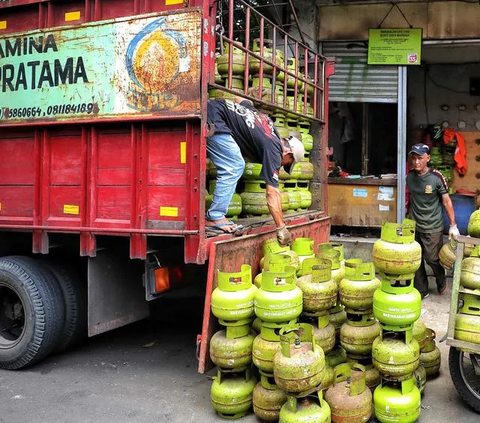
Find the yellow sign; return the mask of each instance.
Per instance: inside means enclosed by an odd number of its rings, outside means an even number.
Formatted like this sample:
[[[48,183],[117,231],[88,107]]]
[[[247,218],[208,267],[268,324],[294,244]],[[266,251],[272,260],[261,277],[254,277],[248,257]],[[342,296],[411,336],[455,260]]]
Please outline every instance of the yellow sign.
[[[64,205],[63,208],[63,213],[66,214],[79,215],[80,211],[80,210],[79,206],[75,205]]]
[[[160,207],[160,216],[174,217],[178,217],[178,208],[176,207]]]
[[[422,31],[421,27],[411,29],[369,29],[368,56],[368,65],[394,65],[398,66],[407,65],[421,65]]]

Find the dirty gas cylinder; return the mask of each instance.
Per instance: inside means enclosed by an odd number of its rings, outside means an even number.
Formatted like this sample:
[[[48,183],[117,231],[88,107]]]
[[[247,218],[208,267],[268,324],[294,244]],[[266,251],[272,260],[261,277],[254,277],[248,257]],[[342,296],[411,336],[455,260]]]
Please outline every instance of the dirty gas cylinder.
[[[313,313],[326,312],[335,305],[337,298],[337,283],[331,277],[330,261],[326,259],[312,258],[304,261],[303,264],[312,263],[311,274],[306,274],[297,279],[297,286],[303,291],[303,311],[307,313]]]
[[[241,265],[241,272],[236,272],[230,273],[217,270],[217,275],[218,287],[212,292],[211,302],[212,312],[217,318],[221,320],[220,324],[229,325],[225,322],[237,321],[254,317],[254,299],[257,288],[252,283],[251,269],[250,265]]]
[[[278,422],[281,408],[287,401],[287,395],[281,390],[277,386],[274,382],[273,378],[262,374],[260,382],[257,383],[253,392],[253,410],[255,415],[261,420],[265,422]]]
[[[327,259],[331,261],[332,278],[339,284],[341,280],[345,277],[345,267],[341,265],[340,258],[340,252],[337,250],[332,249],[328,250],[321,250],[317,252],[316,257],[318,258]]]
[[[292,267],[286,267],[284,272],[272,272],[264,270],[262,274],[261,288],[257,292],[255,296],[254,305],[255,314],[264,322],[285,322],[296,318],[302,313],[303,297],[302,291],[296,285],[296,280],[295,269]]]
[[[415,370],[413,376],[414,376],[416,385],[419,390],[421,395],[424,395],[425,389],[426,389],[427,375],[425,367],[421,364],[419,364],[418,368]]]
[[[375,292],[380,286],[380,282],[375,276],[375,269],[372,263],[362,263],[352,267],[348,261],[345,267],[345,276],[341,281],[339,285],[339,296],[342,303],[347,309],[348,311],[359,310],[371,310],[373,306],[373,297]]]
[[[398,279],[413,279],[415,273],[420,266],[422,256],[420,244],[415,241],[415,222],[406,218],[401,224],[387,222],[383,223],[381,231],[381,239],[375,242],[372,253],[373,259],[373,263],[380,272],[385,273],[388,278],[391,274]]]
[[[327,402],[323,399],[321,391],[298,399],[294,396],[288,396],[287,402],[281,407],[279,423],[331,423],[330,408]]]
[[[480,344],[480,315],[476,315],[461,313],[457,313],[456,317],[455,330],[455,339],[473,343]]]
[[[347,356],[347,363],[350,363],[352,365],[359,364],[365,367],[365,372],[366,386],[373,392],[376,387],[381,383],[381,376],[378,370],[374,367],[371,358],[372,357],[360,359],[353,359]]]
[[[253,343],[255,336],[251,330],[249,323],[238,326],[227,326],[225,330],[221,330],[215,333],[211,339],[210,344],[210,356],[213,363],[223,369],[236,369],[245,368],[252,363],[252,355]]]
[[[382,375],[386,379],[399,381],[404,380],[409,378],[419,365],[419,361],[420,351],[418,343],[413,337],[412,330],[407,330],[403,332],[391,332],[383,331],[377,339],[373,342],[372,349],[372,362]]]
[[[256,180],[247,180],[245,183],[245,190],[240,195],[242,202],[242,206],[244,214],[258,215],[269,214],[268,206],[265,200],[266,184],[264,181]],[[282,195],[282,210],[287,211],[289,206],[288,201],[288,195]]]
[[[468,224],[467,230],[469,235],[473,237],[480,238],[480,208],[479,208],[471,214]]]
[[[345,262],[344,245],[340,243],[336,242],[323,242],[325,243],[320,243],[317,245],[317,249],[318,253],[330,250],[334,250],[339,252],[339,258],[340,264],[343,268],[345,266]]]
[[[344,323],[345,323],[347,319],[347,315],[343,305],[341,303],[337,302],[335,306],[328,310],[329,312],[329,319],[330,323],[334,326],[337,338],[338,336],[339,338],[341,328]]]
[[[372,412],[372,393],[366,386],[365,369],[362,365],[356,364],[345,363],[338,365],[335,369],[335,381],[333,386],[329,388],[325,394],[325,399],[329,405],[331,410],[332,423],[365,423],[370,419]]]
[[[362,314],[364,315],[347,313],[347,321],[342,326],[340,330],[340,343],[347,353],[356,356],[363,356],[371,354],[372,350],[372,344],[379,335],[380,333],[380,326],[372,314]]]
[[[253,391],[257,381],[251,375],[249,370],[238,372],[223,372],[218,368],[217,376],[213,378],[213,382],[211,388],[211,402],[214,409],[220,417],[228,419],[237,419],[245,416],[252,407]]]
[[[441,353],[435,342],[436,335],[434,330],[427,328],[427,340],[425,345],[420,354],[420,364],[422,364],[425,369],[427,378],[436,376],[439,372],[441,365]]]
[[[421,396],[413,377],[401,382],[392,382],[384,381],[375,389],[373,398],[375,414],[376,418],[382,423],[413,423],[419,418],[421,409]]]
[[[480,289],[480,246],[476,246],[471,253],[470,257],[464,259],[462,263],[462,267],[461,271],[460,282],[464,287],[473,290]]]
[[[294,319],[293,321],[276,324],[278,323],[269,323],[263,322],[259,335],[255,338],[253,343],[252,358],[254,365],[263,372],[269,374],[273,374],[273,362],[275,355],[280,349],[280,337],[279,333],[284,325],[297,323]]]
[[[427,340],[427,328],[425,324],[421,319],[418,319],[414,322],[413,327],[413,337],[419,344],[420,349],[421,351],[424,347]]]
[[[318,346],[321,347],[325,354],[329,353],[333,349],[335,345],[335,329],[333,325],[329,322],[329,316],[327,312],[314,317],[306,316],[304,313],[302,316],[302,322],[307,323],[312,325],[313,329],[314,338]]]
[[[235,42],[233,47],[232,56],[232,64],[231,68],[234,75],[244,75],[245,67],[245,53],[236,46],[242,45],[241,43]],[[228,75],[229,69],[229,62],[230,44],[225,42],[224,50],[224,54],[218,56],[216,60],[218,70],[219,74],[224,76]]]
[[[275,382],[279,388],[289,394],[298,394],[314,388],[320,384],[323,379],[326,365],[324,353],[322,349],[316,345],[313,335],[313,329],[311,325],[301,323],[299,324],[286,326],[280,330],[280,337],[281,349],[276,354],[274,360],[274,374]]]

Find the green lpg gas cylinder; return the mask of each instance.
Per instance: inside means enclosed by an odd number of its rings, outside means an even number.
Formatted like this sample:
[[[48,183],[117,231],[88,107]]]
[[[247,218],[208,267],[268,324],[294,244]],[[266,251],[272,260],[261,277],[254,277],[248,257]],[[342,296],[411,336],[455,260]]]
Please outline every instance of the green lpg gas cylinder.
[[[249,324],[237,326],[227,326],[225,330],[221,330],[215,333],[211,339],[210,344],[210,356],[213,363],[223,369],[243,369],[252,363],[252,355],[253,343],[255,336],[254,332],[250,328]]]
[[[419,365],[419,361],[420,351],[418,343],[413,337],[412,329],[401,332],[392,332],[382,331],[379,337],[373,342],[372,349],[372,361],[375,367],[379,370],[383,377],[392,380],[404,380],[409,378]]]
[[[365,369],[362,365],[356,364],[345,363],[335,367],[335,382],[333,386],[329,388],[325,394],[325,399],[329,405],[331,410],[332,423],[365,423],[370,419],[373,407],[372,400],[372,392],[366,387]]]
[[[212,293],[211,301],[212,313],[219,319],[226,322],[237,321],[246,319],[250,319],[254,317],[254,299],[257,288],[252,284],[251,267],[248,265],[241,265],[241,272],[231,273],[223,272],[217,269],[217,278],[218,286]]]
[[[275,355],[280,349],[280,337],[279,333],[282,328],[289,323],[285,322],[281,324],[263,322],[261,327],[260,334],[255,338],[253,343],[252,358],[254,364],[263,372],[269,374],[273,374],[273,362]],[[294,321],[291,323],[295,323],[295,319]]]
[[[332,279],[336,280],[337,286],[345,276],[345,267],[341,265],[340,256],[341,253],[337,250],[331,249],[329,250],[317,251],[316,257],[319,258],[327,259],[331,261]]]
[[[463,341],[474,343],[480,346],[480,316],[476,315],[457,313],[456,317],[454,338]]]
[[[266,202],[266,185],[264,181],[248,180],[250,181],[245,181],[245,191],[240,194],[241,199],[242,197],[243,212],[246,214],[255,215],[259,215],[268,214],[269,212],[268,206]]]
[[[291,257],[280,253],[278,254],[268,254],[265,258],[263,269],[264,270],[275,272],[284,272],[286,267],[291,266]],[[254,283],[257,288],[261,288],[262,274],[263,273],[259,273],[254,279]]]
[[[372,344],[374,341],[380,334],[380,326],[372,314],[355,314],[347,313],[347,321],[342,326],[340,330],[340,343],[347,353],[354,356],[365,356],[371,354],[372,350]]]
[[[423,396],[425,392],[427,380],[427,375],[425,367],[420,363],[417,369],[414,371],[413,376],[414,376],[416,385],[419,390],[421,395]]]
[[[435,341],[436,333],[431,328],[427,328],[426,342],[424,347],[421,351],[420,356],[420,362],[424,367],[426,372],[427,378],[433,377],[437,375],[440,369],[441,363],[441,355],[440,351],[436,345]]]
[[[430,163],[433,167],[437,167],[443,164],[443,160],[441,151],[439,147],[432,147],[430,155]]]
[[[475,316],[480,316],[480,296],[476,295],[480,291],[471,291],[475,293],[459,293],[459,307],[458,312],[462,314],[474,315]]]
[[[480,238],[480,208],[475,211],[474,211],[470,217],[467,229],[468,234],[473,237]]]
[[[235,42],[233,47],[232,54],[232,64],[231,68],[234,75],[244,75],[245,67],[245,53],[237,47],[243,45],[239,42]],[[224,53],[216,58],[216,64],[217,62],[218,73],[222,76],[227,77],[229,70],[230,43],[225,43],[224,49]]]
[[[364,366],[365,372],[366,386],[373,392],[376,387],[381,383],[381,376],[379,372],[373,365],[372,361],[371,356],[369,357],[354,359],[348,356],[346,361],[352,365],[357,364]]]
[[[415,273],[420,266],[422,256],[420,244],[415,241],[415,222],[406,218],[401,224],[387,222],[383,223],[381,231],[381,239],[375,242],[372,253],[374,266],[381,272],[384,273],[389,277],[393,277],[397,279],[413,279]]]
[[[253,392],[253,410],[255,415],[263,422],[278,422],[281,408],[287,401],[287,395],[275,385],[273,378],[262,374],[260,382],[258,382]]]
[[[228,206],[226,217],[237,217],[242,211],[242,200],[239,194],[234,193],[232,198]],[[211,180],[209,186],[209,190],[210,194],[206,195],[205,199],[206,203],[206,209],[209,208],[213,200],[213,195],[215,188],[216,184],[216,180]]]
[[[294,396],[288,396],[287,402],[281,407],[279,423],[330,423],[331,421],[330,408],[327,402],[322,398],[322,392],[317,392],[319,393],[309,395],[298,399]]]
[[[345,278],[342,279],[339,285],[339,297],[342,304],[346,307],[347,311],[353,313],[367,310],[371,311],[373,304],[373,297],[375,292],[380,286],[380,282],[375,276],[375,269],[373,263],[362,263],[353,267],[347,264],[345,268]]]
[[[298,317],[302,311],[303,296],[302,292],[296,285],[295,269],[292,267],[286,267],[284,272],[272,272],[265,270],[262,273],[262,285],[255,295],[254,306],[256,316],[265,322],[284,322]]]
[[[343,305],[341,303],[337,302],[335,306],[330,309],[329,310],[329,319],[330,323],[334,326],[336,333],[337,338],[338,338],[340,334],[340,330],[342,326],[346,321],[347,319],[347,315]]]
[[[211,402],[214,409],[220,417],[228,419],[237,419],[246,415],[252,407],[253,391],[257,381],[252,377],[248,369],[241,372],[223,372],[218,368],[217,376],[213,378],[213,382],[211,388]]]
[[[375,317],[381,322],[384,328],[392,330],[402,330],[401,328],[409,327],[420,317],[421,311],[421,296],[417,289],[413,287],[413,280],[399,281],[392,281],[385,278],[381,274],[381,288],[374,293],[373,309]]]
[[[289,209],[292,210],[296,210],[300,208],[301,208],[302,198],[302,197],[297,187],[297,181],[295,180],[289,180],[285,182],[284,187],[285,192],[288,194],[289,200]]]
[[[273,41],[270,39],[263,39],[263,51],[262,55],[263,59],[273,63],[274,58],[273,49]],[[250,57],[249,64],[249,68],[250,74],[255,75],[259,74],[260,68],[260,60],[254,57]],[[280,49],[276,49],[275,55],[276,65],[279,66],[284,66],[284,57],[283,53]],[[261,52],[261,43],[259,38],[253,40],[252,51],[258,54]],[[273,66],[263,61],[263,74],[273,74]],[[277,66],[276,73],[278,73],[279,69]]]
[[[413,338],[419,343],[419,347],[421,351],[424,347],[426,343],[427,339],[427,328],[425,324],[421,319],[418,319],[414,322],[413,327]]]
[[[303,292],[303,311],[306,313],[318,313],[327,312],[330,308],[334,307],[337,299],[337,283],[331,277],[330,261],[326,259],[314,258],[306,259],[303,263],[313,262],[311,274],[304,275],[298,278],[297,285]]]
[[[310,182],[308,181],[297,181],[297,189],[301,196],[301,209],[305,209],[306,210],[310,208],[312,203],[312,194],[309,189]]]
[[[375,389],[373,398],[375,414],[376,418],[382,423],[413,423],[419,418],[421,409],[421,396],[413,377],[401,382],[391,382],[385,381]]]
[[[320,243],[317,245],[317,249],[318,253],[319,253],[330,250],[335,250],[339,252],[339,260],[342,267],[346,266],[345,265],[345,262],[344,245],[340,243],[336,242],[323,242],[325,243]]]
[[[464,259],[462,263],[462,267],[460,279],[460,283],[466,288],[474,290],[479,289],[480,291],[480,246],[476,246],[471,253],[470,257]]]
[[[300,263],[301,265],[304,259],[315,257],[314,251],[313,246],[314,248],[314,240],[311,238],[304,238],[298,237],[300,238],[295,238],[292,244],[292,250],[298,254]]]
[[[262,164],[258,163],[248,162],[245,163],[245,168],[242,177],[246,180],[259,180],[262,168]]]
[[[323,378],[321,384],[321,388],[323,392],[324,392],[333,385],[334,381],[335,371],[334,373],[334,368],[327,365],[325,369],[324,377]]]
[[[326,354],[326,359],[328,366],[334,368],[338,365],[347,361],[347,357],[346,352],[342,346],[337,344],[336,344],[333,350]]]
[[[309,390],[319,385],[323,378],[326,366],[325,357],[323,350],[317,346],[313,336],[313,330],[312,326],[304,323],[286,326],[280,330],[280,339],[281,349],[276,354],[274,360],[274,374],[275,382],[279,388],[289,394],[298,394]]]
[[[297,129],[302,135],[302,142],[304,145],[306,151],[311,151],[313,147],[313,137],[310,133],[310,122],[307,120],[300,120],[297,125]]]
[[[301,322],[312,325],[315,339],[317,345],[321,347],[325,354],[329,353],[333,349],[335,345],[335,330],[334,326],[330,323],[329,318],[328,312],[315,317],[310,317],[303,314]]]

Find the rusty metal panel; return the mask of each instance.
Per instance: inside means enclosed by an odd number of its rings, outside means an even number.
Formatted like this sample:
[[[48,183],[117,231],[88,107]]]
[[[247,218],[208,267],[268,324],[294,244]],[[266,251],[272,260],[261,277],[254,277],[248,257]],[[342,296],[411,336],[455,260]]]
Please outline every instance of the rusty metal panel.
[[[242,264],[250,264],[252,267],[252,275],[255,276],[260,270],[258,265],[263,254],[261,246],[264,241],[275,237],[275,229],[268,232],[231,239],[226,241],[214,242],[210,249],[209,262],[204,313],[202,330],[202,334],[197,336],[197,347],[199,363],[198,368],[199,373],[203,373],[211,368],[212,364],[209,358],[209,342],[211,337],[218,328],[217,319],[210,313],[211,301],[211,294],[217,285],[216,276],[216,270],[219,269],[225,272],[235,272],[240,270]],[[308,237],[315,239],[314,248],[319,243],[328,241],[330,233],[330,217],[323,217],[312,221],[291,226],[288,227],[294,238],[299,237]]]
[[[333,101],[385,103],[396,103],[398,94],[398,66],[371,66],[367,65],[367,44],[360,42],[322,42],[322,52],[324,56],[336,58],[335,69],[335,73],[329,79],[329,101]]]
[[[33,31],[0,37],[0,127],[11,124],[85,121],[126,118],[131,119],[159,117],[191,116],[200,114],[200,77],[202,12],[195,9],[179,13],[159,13],[58,28]]]

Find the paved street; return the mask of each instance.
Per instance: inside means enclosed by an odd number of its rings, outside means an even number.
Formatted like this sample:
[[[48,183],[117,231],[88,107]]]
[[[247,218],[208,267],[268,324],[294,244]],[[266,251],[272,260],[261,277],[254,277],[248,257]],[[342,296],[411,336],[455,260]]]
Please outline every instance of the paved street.
[[[154,423],[221,422],[212,410],[209,401],[210,383],[207,376],[198,374],[196,370],[195,345],[196,335],[200,329],[203,299],[198,295],[186,301],[177,297],[157,303],[155,316],[151,319],[90,339],[88,343],[75,351],[52,357],[28,370],[16,372],[0,371],[0,422],[5,423],[94,423]],[[453,422],[478,423],[479,416],[468,409],[459,398],[452,384],[448,371],[448,348],[442,343],[441,348],[443,361],[441,374],[437,379],[428,382],[420,423]],[[423,318],[425,322],[436,330],[439,337],[445,333],[448,316],[448,297],[439,297],[433,292],[424,303],[426,311]],[[247,423],[258,422],[253,414],[239,421]]]

